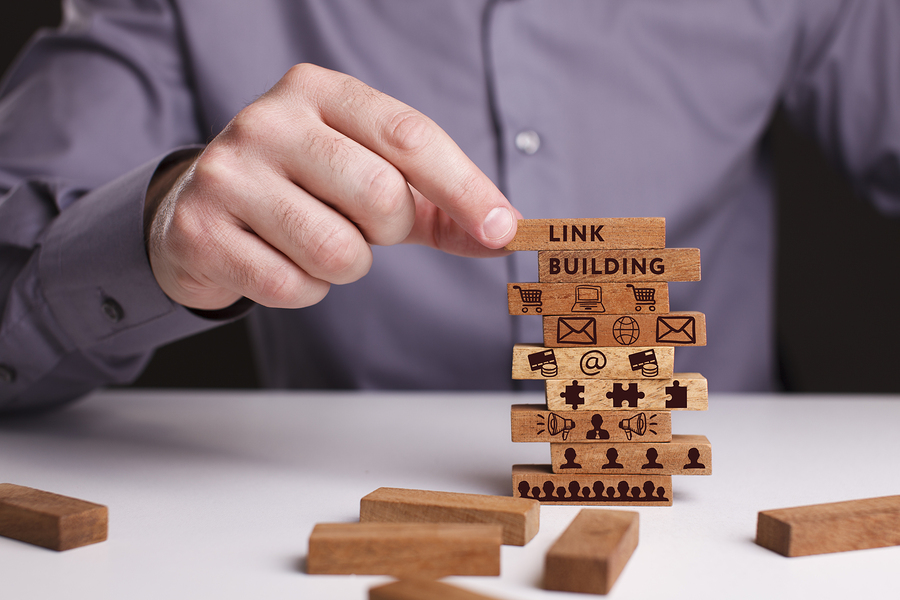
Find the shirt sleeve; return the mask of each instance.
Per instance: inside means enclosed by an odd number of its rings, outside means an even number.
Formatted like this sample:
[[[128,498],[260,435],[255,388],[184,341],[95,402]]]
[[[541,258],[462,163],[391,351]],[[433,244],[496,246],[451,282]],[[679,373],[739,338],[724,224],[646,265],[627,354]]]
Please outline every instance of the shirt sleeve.
[[[171,302],[158,286],[150,268],[143,239],[143,201],[149,181],[163,159],[198,149],[172,150],[201,142],[188,78],[179,51],[176,20],[165,2],[112,0],[69,1],[61,30],[39,34],[0,85],[0,371],[0,412],[32,410],[67,402],[107,383],[130,381],[140,373],[155,347],[214,326],[247,312],[248,301],[216,313],[198,313]]]

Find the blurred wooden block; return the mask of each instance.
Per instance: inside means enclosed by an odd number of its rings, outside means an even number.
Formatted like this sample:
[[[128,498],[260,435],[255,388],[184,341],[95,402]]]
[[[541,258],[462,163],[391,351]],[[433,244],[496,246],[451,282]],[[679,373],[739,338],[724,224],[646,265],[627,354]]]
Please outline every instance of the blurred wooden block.
[[[547,316],[543,317],[543,334],[545,347],[574,347],[597,346],[605,347],[628,346],[706,346],[706,327],[705,314],[698,312],[680,312],[665,314],[603,315],[580,315]]]
[[[439,581],[421,580],[400,580],[370,589],[368,599],[373,600],[492,600],[492,598]]]
[[[598,284],[594,283],[508,283],[508,305],[510,315],[521,315],[614,314],[621,315],[645,312],[669,313],[669,297],[668,284],[663,282],[645,282],[637,285],[619,282]]]
[[[639,533],[639,513],[630,511],[586,509],[579,512],[569,526],[547,552],[545,560],[544,587],[549,590],[599,594],[608,594],[638,545]]]
[[[561,283],[582,282],[633,282],[656,281],[662,282],[683,281],[699,281],[701,276],[700,253],[698,249],[690,248],[671,248],[667,249],[637,250],[547,250],[538,252],[538,278],[540,282],[557,282]]]
[[[674,434],[670,443],[611,443],[607,442],[587,443],[551,443],[551,463],[554,473],[616,473],[631,474],[654,473],[665,475],[711,475],[711,446],[707,438],[701,435],[686,435]]]
[[[105,506],[49,492],[4,482],[0,487],[0,535],[54,550],[62,551],[100,542],[107,540],[108,524],[108,510]]]
[[[524,545],[536,535],[539,529],[540,506],[536,501],[510,497],[395,488],[380,488],[360,499],[360,522],[382,522],[403,523],[418,522],[441,523],[476,523],[500,525],[503,529],[503,544]]]
[[[568,379],[581,380],[589,378],[627,380],[646,378],[671,379],[674,371],[674,347],[645,348],[623,347],[548,348],[534,344],[516,344],[513,349],[512,379]]]
[[[597,219],[531,219],[518,221],[516,237],[504,248],[510,250],[588,249],[647,248],[665,248],[665,218],[599,218]]]
[[[546,392],[547,408],[556,411],[624,409],[633,410],[691,410],[704,411],[708,409],[708,382],[700,373],[674,373],[671,379],[653,379],[622,381],[617,381],[579,377],[577,385],[583,388],[580,397],[570,399],[566,389],[573,385],[572,379],[546,380]]]
[[[632,411],[569,411],[559,414],[550,411],[543,405],[516,404],[511,407],[511,437],[513,442],[617,442],[641,441],[658,443],[672,441],[671,413],[667,411],[636,412]]]
[[[514,465],[512,471],[513,496],[518,497],[535,499],[544,504],[644,506],[672,506],[671,476],[655,474],[629,475],[614,473],[595,474],[583,473],[553,473],[549,465]]]
[[[502,526],[482,524],[411,523],[322,523],[315,526],[310,536],[307,560],[308,574],[353,574],[388,575],[400,578],[439,578],[451,575],[495,576],[500,574],[500,549],[502,538]]]
[[[900,545],[900,495],[763,511],[759,512],[756,543],[773,551],[788,557],[803,556]]]

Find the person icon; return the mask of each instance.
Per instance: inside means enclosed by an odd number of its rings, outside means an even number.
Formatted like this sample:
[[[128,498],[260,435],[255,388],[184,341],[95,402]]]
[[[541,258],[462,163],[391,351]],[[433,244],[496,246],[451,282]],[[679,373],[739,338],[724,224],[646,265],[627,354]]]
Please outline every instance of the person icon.
[[[629,495],[630,487],[627,481],[620,481],[617,487],[619,494],[616,499],[629,501],[633,499]]]
[[[591,417],[591,422],[593,429],[587,432],[586,439],[593,440],[601,440],[610,439],[610,433],[602,428],[603,422],[603,418],[601,414],[596,414]]]
[[[550,480],[546,480],[543,486],[544,495],[543,499],[547,500],[554,499],[555,484]]]
[[[604,485],[602,481],[595,481],[593,485],[594,495],[594,499],[602,499],[604,494]],[[587,495],[584,496],[587,498]]]
[[[688,452],[689,463],[682,468],[685,469],[704,469],[705,465],[699,462],[700,453],[698,449],[692,447]]]
[[[654,495],[655,485],[653,481],[648,480],[644,483],[643,487],[644,493],[644,499],[649,500],[655,500]]]
[[[518,490],[520,494],[520,497],[525,498],[529,498],[530,484],[526,481],[522,480],[518,485]]]
[[[646,457],[648,462],[640,467],[643,469],[662,469],[663,465],[658,462],[657,463],[658,453],[655,448],[651,448],[646,451]]]
[[[602,466],[602,469],[621,469],[625,467],[617,461],[618,456],[618,452],[615,448],[611,448],[607,450],[606,454],[608,462]]]
[[[558,486],[556,492],[557,490],[557,499],[560,500],[565,500],[566,498],[566,488],[563,486]]]
[[[575,462],[575,458],[578,457],[574,448],[566,448],[564,455],[567,461],[559,468],[566,469],[578,469],[582,468],[580,463]]]
[[[581,489],[581,484],[577,481],[572,481],[568,487],[570,494],[570,499],[580,499],[581,497],[580,493]]]

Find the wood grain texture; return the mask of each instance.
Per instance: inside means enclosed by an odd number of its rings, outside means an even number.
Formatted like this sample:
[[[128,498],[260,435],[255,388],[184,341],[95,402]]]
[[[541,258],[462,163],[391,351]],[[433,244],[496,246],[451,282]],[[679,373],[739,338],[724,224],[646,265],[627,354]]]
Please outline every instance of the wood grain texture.
[[[900,495],[761,511],[758,515],[756,543],[777,553],[790,557],[822,554],[900,545]]]
[[[492,600],[493,598],[454,586],[444,582],[427,580],[414,580],[410,579],[393,582],[369,589],[368,600]]]
[[[668,284],[663,282],[645,282],[636,284],[620,282],[599,284],[595,283],[539,283],[508,283],[508,307],[510,315],[522,315],[611,314],[625,315],[644,312],[667,313],[670,309]]]
[[[360,522],[391,522],[395,523],[418,522],[441,523],[476,523],[500,525],[503,529],[503,544],[524,545],[536,535],[539,529],[540,506],[536,501],[526,499],[487,495],[394,488],[380,488],[360,499]]]
[[[540,282],[633,282],[656,281],[664,282],[681,281],[700,281],[701,271],[699,250],[691,248],[670,248],[649,250],[579,250],[557,251],[547,250],[538,252],[538,278]]]
[[[518,220],[516,236],[504,249],[509,250],[591,249],[629,248],[633,249],[654,248],[665,248],[665,218],[599,218],[597,219],[538,219]]]
[[[671,379],[652,379],[625,381],[617,381],[579,377],[577,385],[584,388],[579,397],[571,398],[565,390],[574,384],[572,379],[559,380],[553,379],[546,381],[546,397],[548,409],[555,411],[624,409],[635,410],[687,410],[704,411],[708,409],[708,382],[700,373],[675,373]]]
[[[547,590],[600,594],[608,594],[638,545],[639,537],[639,513],[632,511],[585,509],[578,513],[570,525],[549,549],[545,557],[544,586]]]
[[[315,526],[310,536],[307,560],[308,574],[354,574],[389,575],[400,578],[439,578],[451,575],[497,576],[500,572],[500,549],[503,529],[498,525],[445,523],[322,523]]]
[[[108,524],[108,510],[106,506],[49,492],[4,482],[0,487],[0,535],[54,550],[62,551],[100,542],[107,540]]]
[[[699,312],[680,312],[665,314],[605,315],[583,315],[543,316],[544,347],[582,347],[591,346],[611,347],[700,346],[707,344],[705,315]]]
[[[701,435],[688,435],[674,434],[671,442],[658,444],[642,442],[628,443],[599,442],[595,443],[551,443],[551,461],[554,473],[580,472],[591,473],[604,473],[615,472],[627,474],[656,473],[663,475],[710,475],[712,471],[711,446],[707,438]]]
[[[548,348],[534,344],[516,344],[513,349],[512,379],[573,379],[580,380],[590,378],[624,380],[647,379],[672,379],[674,367],[674,349],[670,347],[647,348],[624,347]]]
[[[660,443],[668,442],[672,440],[671,413],[667,411],[566,411],[559,414],[549,410],[545,405],[518,404],[511,407],[511,437],[513,442],[625,442],[638,441]]]
[[[514,465],[512,471],[513,496],[517,497],[537,499],[542,504],[616,506],[672,506],[671,476],[654,474],[631,475],[615,473],[594,474],[582,473],[553,473],[549,465]]]

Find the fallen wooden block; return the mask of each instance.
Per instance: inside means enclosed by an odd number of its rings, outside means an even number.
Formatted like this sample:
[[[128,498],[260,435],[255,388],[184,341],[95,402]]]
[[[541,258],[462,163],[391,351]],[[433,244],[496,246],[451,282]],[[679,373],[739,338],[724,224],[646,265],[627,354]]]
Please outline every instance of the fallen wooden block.
[[[551,463],[554,472],[617,473],[629,474],[656,473],[663,475],[711,475],[712,470],[711,453],[711,446],[706,436],[674,434],[669,443],[619,442],[551,443]]]
[[[586,378],[629,380],[644,378],[672,379],[674,364],[674,347],[643,348],[626,347],[548,348],[534,344],[516,344],[513,349],[512,372],[512,379],[569,379],[582,380]]]
[[[631,511],[585,509],[579,512],[569,526],[547,552],[545,560],[544,587],[549,590],[599,594],[607,594],[612,588],[637,546],[639,537],[639,513]]]
[[[107,540],[108,522],[108,510],[106,506],[49,492],[4,482],[0,487],[0,535],[54,550],[62,551],[100,542]]]
[[[670,248],[647,250],[569,250],[557,251],[547,250],[538,252],[538,278],[540,282],[633,282],[656,281],[661,282],[684,281],[699,281],[701,276],[700,255],[698,248]]]
[[[536,535],[539,529],[540,506],[536,501],[510,497],[395,488],[380,488],[360,499],[360,522],[385,522],[400,523],[419,522],[442,523],[479,523],[500,525],[503,529],[503,544],[524,545]]]
[[[773,551],[788,557],[803,556],[900,545],[900,495],[762,511],[758,515],[756,543]]]
[[[545,381],[547,408],[556,411],[625,409],[636,410],[708,410],[708,381],[700,373],[675,373],[671,379],[654,379],[618,381],[580,377],[576,382],[570,379]],[[580,396],[571,397],[566,393],[568,387],[576,385],[582,388]]]
[[[513,496],[538,500],[542,504],[665,506],[672,505],[671,476],[658,474],[634,475],[611,473],[598,474],[582,473],[553,473],[549,465],[514,465],[512,471]]]
[[[439,581],[427,580],[400,580],[369,589],[369,600],[492,600],[492,598]]]
[[[629,283],[606,283],[600,284],[591,282],[575,283],[539,283],[528,283],[508,284],[508,307],[510,315],[523,315],[612,314],[621,315],[645,312],[669,313],[669,297],[668,284],[664,282],[647,282],[636,285]]]
[[[517,221],[517,233],[512,241],[505,246],[506,250],[584,249],[623,248],[665,248],[665,218],[599,218],[597,219],[530,219]]]
[[[543,317],[543,329],[544,347],[573,347],[596,346],[606,347],[627,346],[706,346],[706,327],[705,314],[698,312],[680,312],[667,314],[603,315],[588,315],[584,314]]]
[[[500,525],[444,523],[323,523],[315,526],[310,536],[307,560],[308,574],[355,574],[388,575],[400,578],[439,578],[451,575],[472,575],[495,576],[500,574],[500,549],[502,538],[502,529]]]
[[[557,413],[550,411],[543,405],[518,404],[511,407],[511,437],[513,442],[623,442],[639,441],[660,443],[672,441],[671,419],[671,413],[667,411],[568,411]]]

